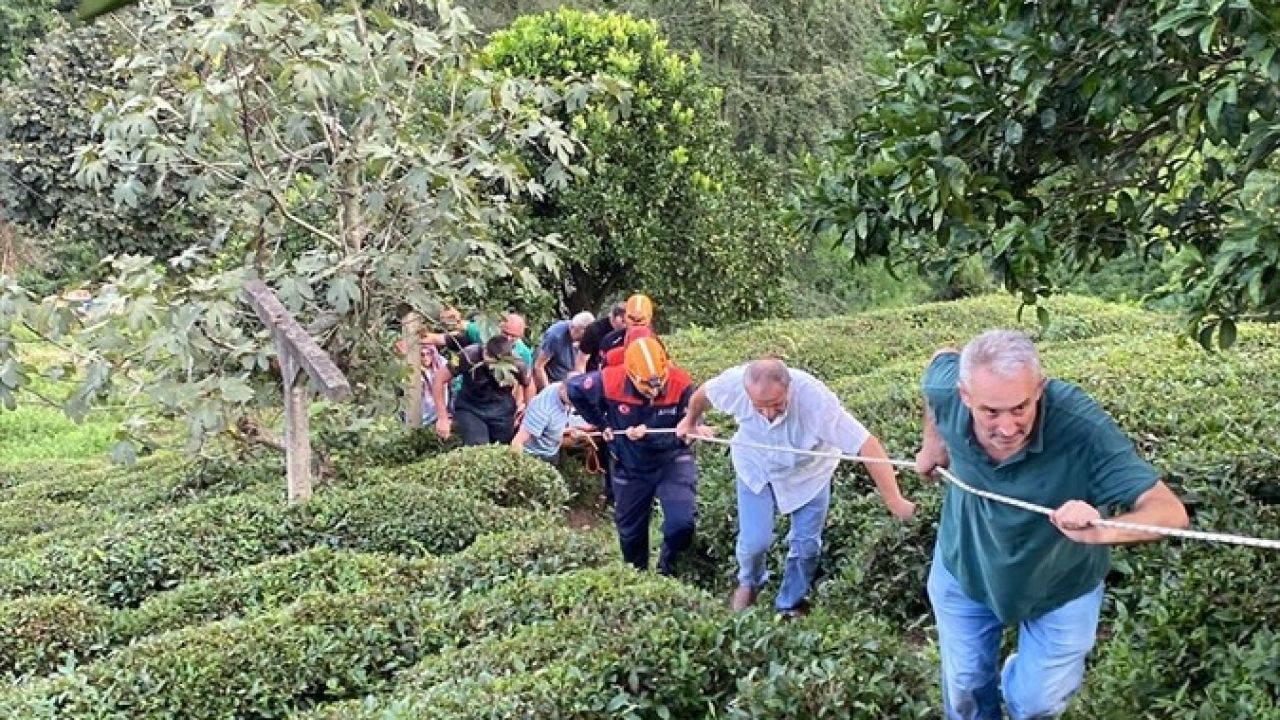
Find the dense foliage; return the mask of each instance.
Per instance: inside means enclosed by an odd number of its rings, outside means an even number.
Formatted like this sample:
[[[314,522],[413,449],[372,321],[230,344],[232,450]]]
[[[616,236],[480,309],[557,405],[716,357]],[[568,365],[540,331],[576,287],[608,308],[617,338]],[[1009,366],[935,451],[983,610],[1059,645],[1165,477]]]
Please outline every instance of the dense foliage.
[[[656,300],[667,321],[717,324],[735,318],[768,316],[784,306],[776,273],[784,269],[791,241],[777,207],[780,198],[770,185],[768,167],[731,153],[724,123],[717,118],[720,93],[703,78],[697,59],[686,59],[669,50],[655,23],[620,15],[600,15],[563,9],[540,16],[522,18],[493,36],[485,51],[486,64],[510,76],[551,80],[554,86],[581,77],[606,77],[623,87],[625,101],[619,104],[583,98],[570,99],[556,119],[573,130],[585,149],[579,174],[530,204],[521,227],[535,235],[557,235],[565,246],[563,298],[570,309],[597,309],[610,300],[642,288]],[[561,148],[551,143],[530,156],[530,163],[544,175],[565,160]]]
[[[0,501],[10,516],[30,506],[30,522],[7,521],[0,547],[0,658],[15,681],[0,690],[0,715],[27,718],[311,718],[688,717],[938,717],[933,629],[922,589],[939,510],[937,489],[903,473],[907,493],[920,502],[920,518],[901,525],[883,509],[862,469],[844,468],[838,476],[813,615],[781,624],[765,608],[734,617],[723,602],[733,581],[733,473],[722,447],[700,447],[700,508],[697,550],[677,581],[644,576],[616,564],[616,537],[606,520],[598,530],[568,529],[554,508],[575,500],[557,472],[499,447],[450,450],[404,434],[348,438],[340,479],[299,509],[279,503],[278,464],[253,463],[184,470],[172,455],[149,458],[132,470],[74,461],[0,467]],[[1182,341],[1175,319],[1082,298],[1053,298],[1048,327],[1028,315],[1022,325],[1037,336],[1049,373],[1080,383],[1099,399],[1184,497],[1201,528],[1270,536],[1280,517],[1279,465],[1266,444],[1280,429],[1273,407],[1280,370],[1280,333],[1245,324],[1234,353],[1214,358]],[[1098,650],[1073,718],[1279,719],[1274,613],[1280,558],[1266,552],[1198,543],[1169,542],[1115,551]],[[820,320],[760,323],[717,333],[702,330],[670,336],[673,354],[701,379],[760,352],[776,352],[823,377],[896,456],[909,455],[920,435],[919,373],[931,352],[989,326],[1016,324],[1016,300],[987,298]],[[784,560],[780,543],[770,562]]]
[[[104,136],[94,121],[95,113],[118,87],[112,67],[116,57],[124,52],[128,36],[116,23],[73,28],[60,24],[33,47],[25,75],[9,84],[0,86],[0,215],[41,250],[42,262],[25,276],[32,288],[41,292],[57,290],[103,276],[102,257],[124,253],[143,254],[166,260],[196,243],[209,244],[209,214],[192,206],[185,191],[162,185],[163,174],[144,164],[138,168],[136,183],[151,189],[145,202],[130,201],[126,195],[88,192],[71,170],[77,153],[86,145],[101,142]]]
[[[1152,3],[1058,1],[1032,4],[999,0],[971,4],[942,0],[899,4],[894,22],[903,44],[891,54],[892,71],[870,106],[837,143],[836,158],[819,177],[807,203],[816,228],[836,227],[858,257],[888,256],[896,262],[944,274],[974,255],[983,257],[1009,288],[1030,303],[1052,291],[1061,266],[1072,272],[1090,271],[1129,251],[1150,262],[1169,260],[1175,289],[1190,296],[1191,324],[1206,347],[1215,336],[1224,347],[1235,339],[1235,319],[1254,313],[1273,315],[1280,307],[1277,252],[1280,236],[1274,209],[1278,189],[1274,150],[1280,146],[1280,5],[1273,1],[1213,2],[1186,0]]]

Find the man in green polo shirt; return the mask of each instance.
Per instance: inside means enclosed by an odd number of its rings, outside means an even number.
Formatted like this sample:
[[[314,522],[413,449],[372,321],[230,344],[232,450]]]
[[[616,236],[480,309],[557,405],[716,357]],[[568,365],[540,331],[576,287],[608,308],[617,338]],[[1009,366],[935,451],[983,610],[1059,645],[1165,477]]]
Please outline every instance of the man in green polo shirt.
[[[924,375],[925,429],[916,469],[926,475],[943,466],[974,487],[1056,509],[1050,518],[947,487],[928,588],[939,632],[944,709],[947,720],[1000,720],[1003,704],[1013,720],[1059,717],[1083,682],[1085,658],[1094,643],[1111,544],[1149,541],[1159,536],[1091,526],[1111,506],[1132,509],[1116,518],[1139,524],[1184,528],[1188,522],[1185,508],[1104,410],[1076,385],[1044,378],[1037,352],[1029,338],[1017,331],[991,330],[971,340],[960,353],[949,349],[936,352]],[[998,668],[1001,634],[1006,625],[1018,624],[1018,649]]]

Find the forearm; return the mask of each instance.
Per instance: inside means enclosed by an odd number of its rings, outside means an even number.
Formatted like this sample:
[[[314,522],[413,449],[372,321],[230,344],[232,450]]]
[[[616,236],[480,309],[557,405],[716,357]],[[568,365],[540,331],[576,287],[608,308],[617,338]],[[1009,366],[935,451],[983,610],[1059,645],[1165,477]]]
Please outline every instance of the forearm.
[[[932,410],[926,400],[924,410],[921,454],[933,459],[935,465],[944,466],[948,465],[948,455],[945,442],[938,430],[935,423]]]
[[[531,437],[530,433],[521,426],[512,440],[509,446],[515,451],[522,453],[525,445]]]
[[[685,421],[691,426],[696,427],[700,422],[704,414],[710,407],[710,402],[707,397],[704,386],[698,387],[690,398],[685,416]]]
[[[1111,519],[1118,521],[1143,525],[1182,529],[1189,525],[1189,519],[1183,504],[1164,482],[1158,482],[1153,488],[1141,495],[1131,511]],[[1161,538],[1158,534],[1115,528],[1106,528],[1106,543],[1111,544],[1126,544],[1153,541]]]
[[[434,377],[432,384],[432,396],[435,402],[438,417],[445,418],[449,416],[446,398],[447,390],[451,383],[452,379],[452,375],[447,371],[442,371]]]
[[[902,501],[903,497],[897,478],[897,474],[886,453],[881,442],[875,436],[871,436],[864,443],[858,454],[871,460],[863,461],[866,468],[883,500],[887,503]]]

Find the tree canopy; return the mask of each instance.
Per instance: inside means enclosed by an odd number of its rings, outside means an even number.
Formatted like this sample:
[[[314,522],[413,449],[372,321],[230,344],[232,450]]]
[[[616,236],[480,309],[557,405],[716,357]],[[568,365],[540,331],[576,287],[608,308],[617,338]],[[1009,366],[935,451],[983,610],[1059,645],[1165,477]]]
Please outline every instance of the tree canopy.
[[[776,276],[786,262],[789,237],[778,210],[779,199],[765,181],[764,166],[732,153],[727,125],[718,117],[720,93],[703,78],[697,56],[687,59],[670,50],[653,22],[615,14],[600,15],[563,8],[555,13],[524,17],[493,36],[484,54],[488,66],[511,76],[543,79],[554,86],[581,77],[601,77],[620,88],[626,101],[615,105],[608,95],[564,105],[557,117],[583,143],[584,155],[579,174],[527,206],[521,227],[536,236],[558,236],[565,246],[563,298],[570,309],[596,309],[609,300],[641,289],[655,297],[668,320],[705,323],[768,315],[783,305]],[[558,147],[551,145],[527,154],[534,171],[557,175]]]
[[[855,255],[946,272],[973,256],[983,256],[1007,287],[1030,303],[1055,289],[1054,268],[1086,273],[1129,249],[1171,263],[1175,283],[1194,308],[1189,319],[1203,342],[1232,343],[1236,318],[1253,313],[1274,316],[1280,311],[1280,232],[1274,209],[1280,139],[1280,3],[1261,0],[1167,0],[1155,3],[1057,1],[1044,2],[926,0],[902,4],[892,20],[903,44],[890,56],[893,68],[870,107],[837,142],[836,158],[824,167],[805,203],[814,229],[836,231]]]
[[[556,255],[535,235],[504,244],[514,227],[513,207],[567,178],[578,144],[548,114],[567,101],[580,102],[606,90],[589,80],[561,84],[558,91],[527,79],[501,76],[477,68],[474,30],[463,12],[441,2],[434,26],[416,25],[373,10],[326,11],[302,0],[149,11],[134,26],[138,41],[117,64],[120,86],[108,92],[94,120],[102,133],[78,150],[72,172],[86,190],[109,192],[120,206],[146,205],[159,194],[178,192],[216,218],[171,264],[174,274],[142,257],[119,256],[88,308],[53,296],[37,306],[28,292],[7,280],[0,308],[0,398],[10,405],[32,371],[17,356],[11,326],[21,323],[66,345],[79,368],[78,385],[63,402],[76,415],[108,391],[130,399],[147,414],[185,418],[194,448],[210,433],[223,430],[238,411],[277,396],[268,337],[238,301],[237,294],[248,276],[263,277],[354,381],[366,412],[384,412],[393,389],[387,334],[407,307],[429,315],[447,298],[482,307],[496,287],[538,287],[539,275],[556,270]],[[560,150],[538,177],[529,177],[518,159],[526,144]]]

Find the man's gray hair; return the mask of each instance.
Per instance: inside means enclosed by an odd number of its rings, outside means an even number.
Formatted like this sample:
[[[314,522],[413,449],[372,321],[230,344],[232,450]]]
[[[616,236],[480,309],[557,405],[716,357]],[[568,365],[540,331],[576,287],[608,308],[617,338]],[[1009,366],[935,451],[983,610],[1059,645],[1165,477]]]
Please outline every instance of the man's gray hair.
[[[1037,380],[1044,377],[1038,353],[1031,339],[1024,333],[1014,330],[995,329],[986,331],[970,340],[961,351],[959,367],[960,384],[968,385],[975,368],[984,368],[1001,377],[1012,377],[1027,369],[1031,370]]]
[[[573,316],[570,322],[571,327],[578,328],[585,328],[595,321],[595,319],[592,313],[584,311]]]
[[[749,387],[762,387],[772,385],[779,385],[784,388],[788,388],[791,379],[788,367],[780,358],[762,358],[747,364],[744,374],[744,384]]]

